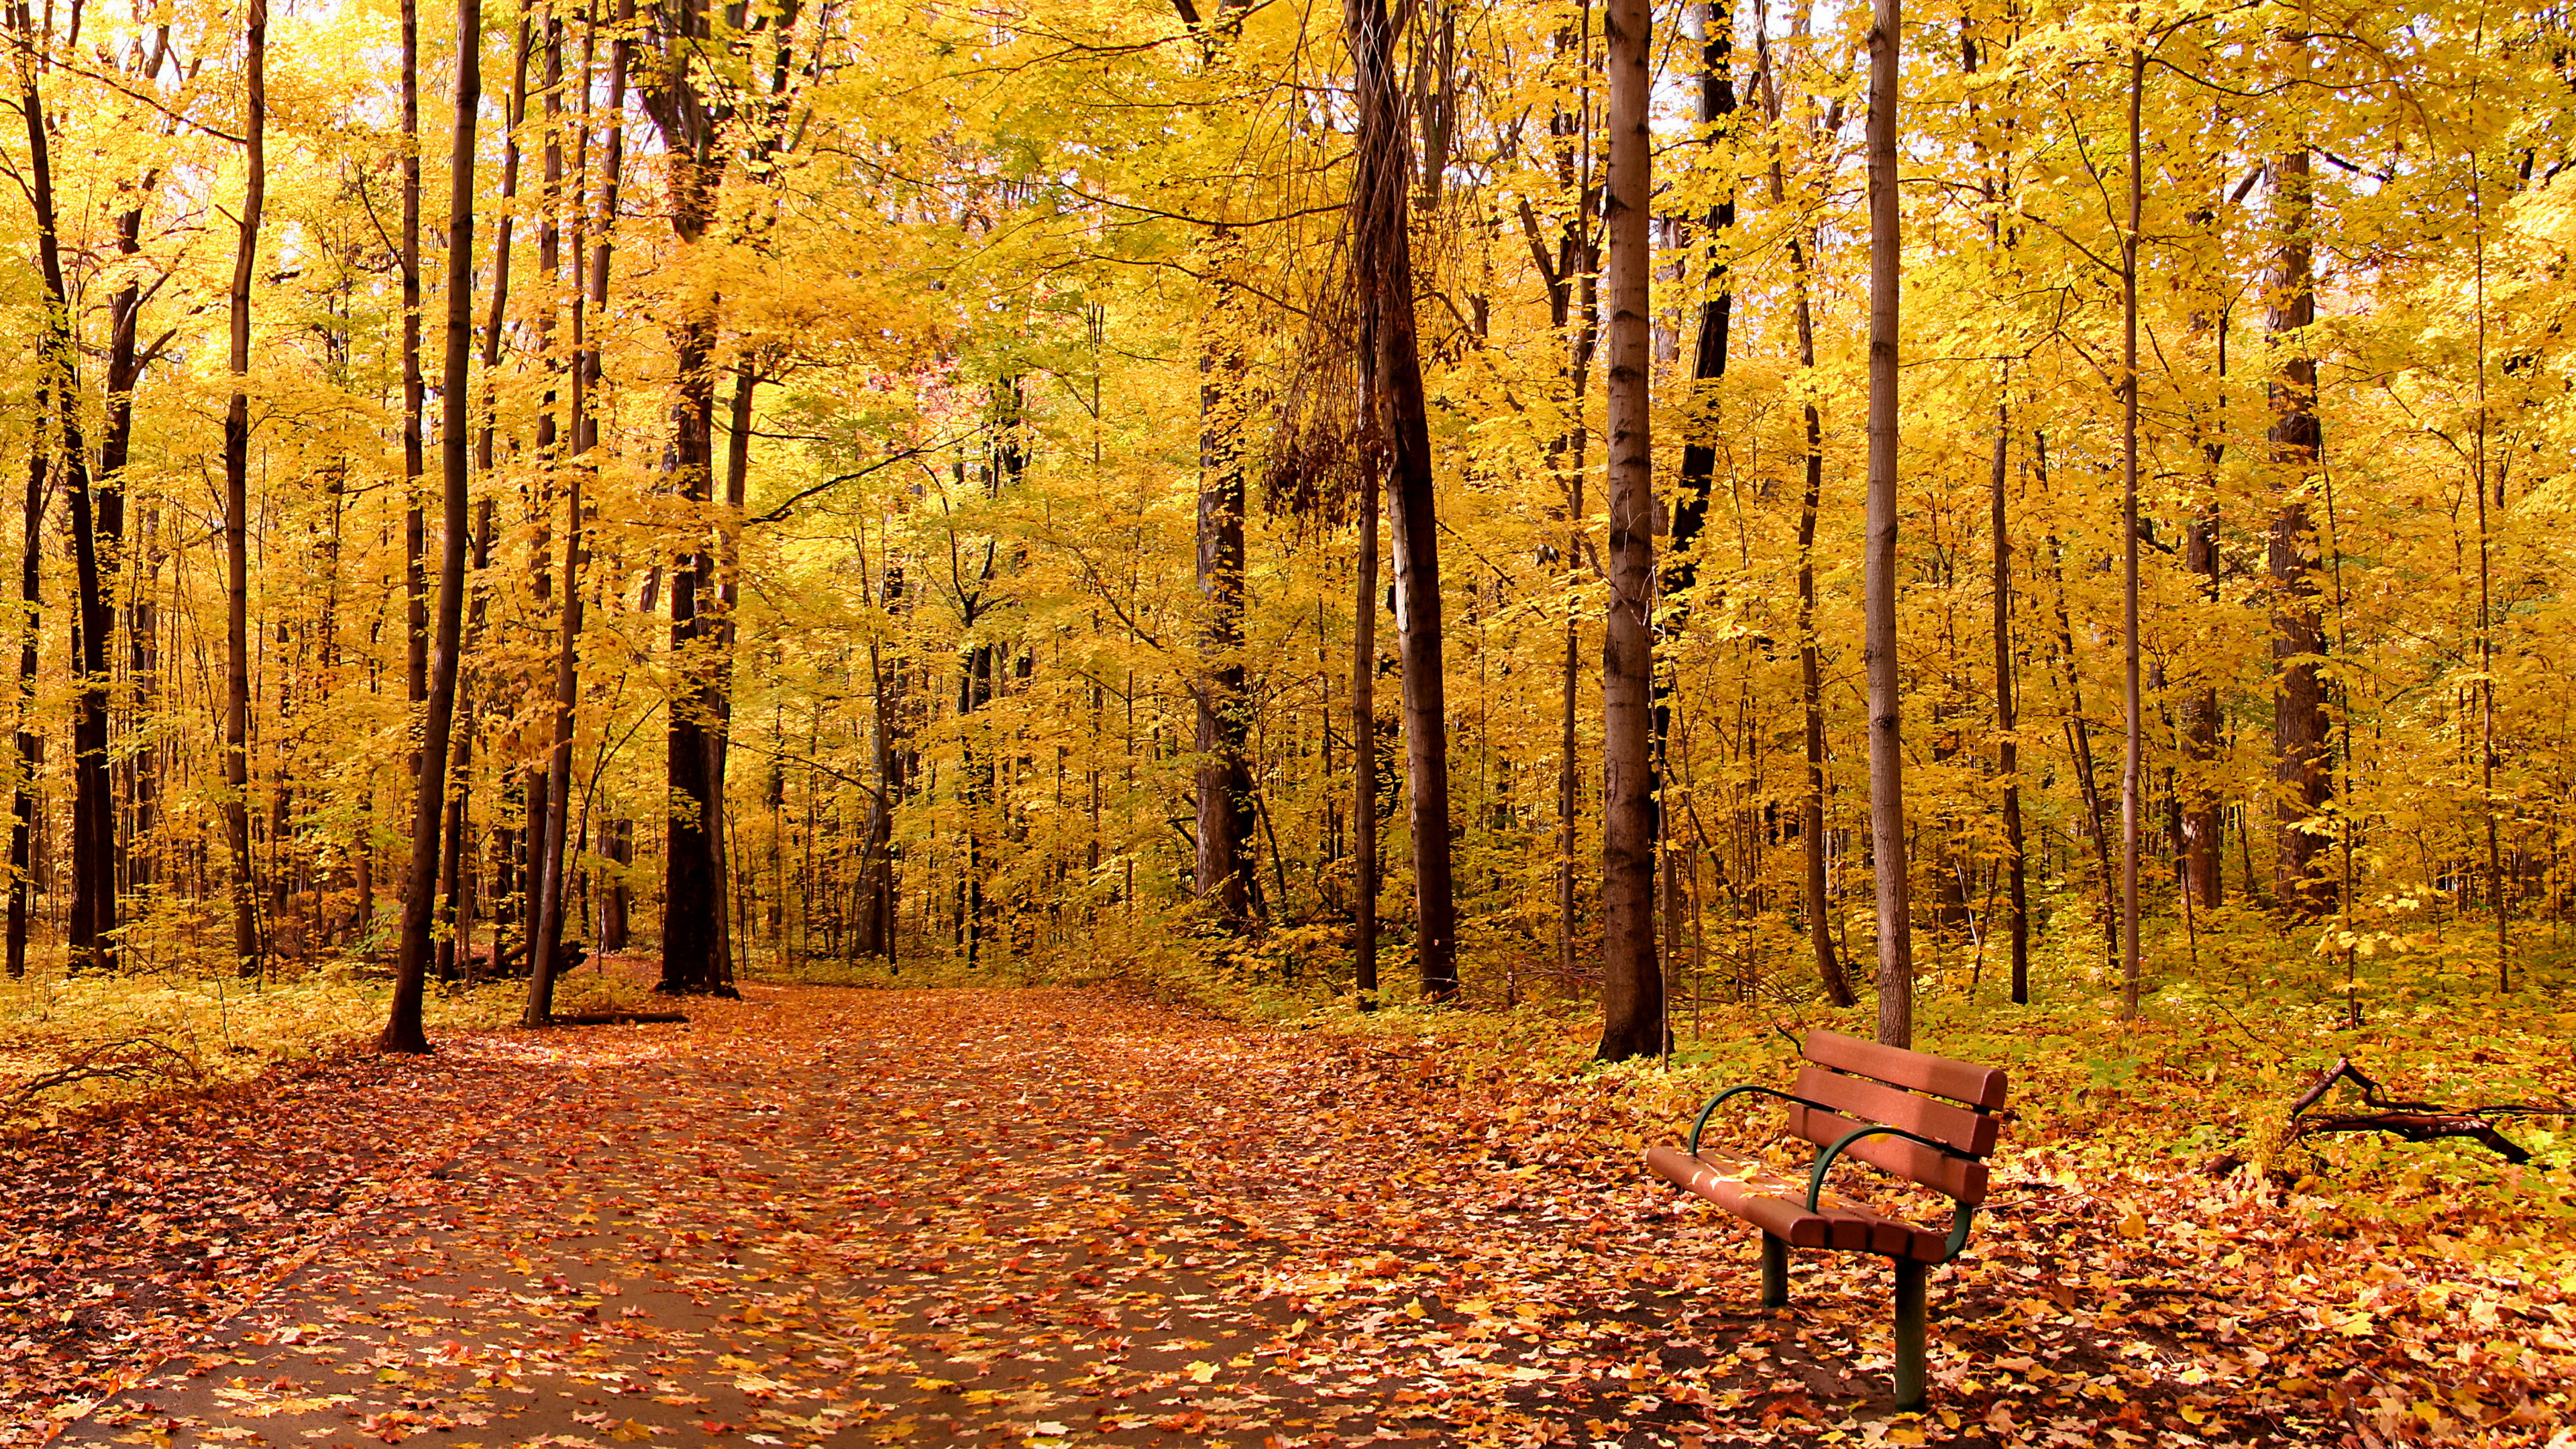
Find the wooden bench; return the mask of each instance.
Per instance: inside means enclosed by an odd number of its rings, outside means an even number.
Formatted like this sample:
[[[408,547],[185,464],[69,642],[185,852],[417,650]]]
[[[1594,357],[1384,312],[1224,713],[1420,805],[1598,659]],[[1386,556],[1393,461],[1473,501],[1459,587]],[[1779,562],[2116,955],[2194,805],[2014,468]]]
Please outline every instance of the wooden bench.
[[[1719,1093],[1699,1112],[1685,1146],[1650,1149],[1647,1162],[1661,1176],[1708,1199],[1763,1230],[1763,1305],[1771,1309],[1787,1305],[1787,1251],[1791,1246],[1889,1256],[1895,1269],[1896,1321],[1895,1401],[1898,1409],[1918,1408],[1925,1398],[1925,1270],[1958,1256],[1990,1181],[1986,1159],[1996,1146],[2006,1082],[2003,1071],[1820,1030],[1809,1033],[1801,1048],[1805,1061],[1790,1092],[1749,1084]],[[1804,1188],[1771,1175],[1757,1162],[1700,1151],[1701,1134],[1721,1104],[1744,1094],[1775,1097],[1788,1103],[1787,1131],[1820,1147]],[[1823,1188],[1831,1167],[1845,1155],[1950,1197],[1956,1208],[1946,1234],[1826,1195]]]

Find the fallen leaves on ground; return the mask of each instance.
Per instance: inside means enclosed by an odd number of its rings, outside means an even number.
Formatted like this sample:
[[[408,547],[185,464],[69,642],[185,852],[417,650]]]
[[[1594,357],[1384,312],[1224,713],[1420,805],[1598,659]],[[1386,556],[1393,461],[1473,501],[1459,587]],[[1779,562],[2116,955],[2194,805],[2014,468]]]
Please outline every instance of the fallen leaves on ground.
[[[2569,1283],[2540,1280],[2488,1199],[2427,1200],[2414,1218],[2353,1216],[2324,1197],[2186,1172],[2099,1174],[2052,1147],[2008,1149],[1967,1259],[1935,1273],[1934,1407],[1924,1416],[1888,1412],[1888,1268],[1865,1258],[1796,1254],[1792,1310],[1756,1311],[1751,1231],[1644,1174],[1639,1147],[1674,1130],[1665,1096],[1629,1074],[1556,1075],[1461,1036],[1246,1030],[1109,991],[842,991],[756,987],[749,1002],[693,1007],[690,1026],[450,1040],[432,1065],[350,1062],[277,1084],[275,1105],[175,1109],[163,1141],[280,1133],[255,1202],[307,1192],[280,1215],[351,1223],[287,1281],[65,1437],[63,1443],[524,1444],[1593,1444],[1836,1443],[2097,1444],[2550,1443],[2576,1372]],[[218,1309],[217,1293],[129,1306],[118,1288],[97,1349],[8,1389],[8,1414],[94,1383]],[[71,1252],[96,1251],[167,1205],[133,1201],[53,1229]],[[291,1266],[324,1227],[259,1236],[261,1262]],[[197,1181],[242,1198],[211,1145]],[[68,1299],[53,1279],[22,1301],[39,1314]],[[373,1193],[357,1213],[320,1194]]]

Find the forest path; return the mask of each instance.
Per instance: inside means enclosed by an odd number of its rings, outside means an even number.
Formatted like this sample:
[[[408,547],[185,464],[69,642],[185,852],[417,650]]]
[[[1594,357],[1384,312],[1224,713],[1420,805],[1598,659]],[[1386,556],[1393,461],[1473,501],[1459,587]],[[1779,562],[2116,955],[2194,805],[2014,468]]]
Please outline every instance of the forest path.
[[[529,1067],[523,1106],[441,1167],[397,1187],[285,1281],[61,1435],[59,1444],[366,1446],[421,1437],[460,1449],[547,1444],[1248,1444],[1567,1442],[1630,1400],[1639,1317],[1594,1208],[1529,1182],[1550,1168],[1501,1168],[1500,1186],[1463,1205],[1449,1190],[1486,1155],[1484,1138],[1408,1099],[1444,1087],[1437,1062],[1391,1049],[1240,1030],[1114,993],[1066,991],[851,991],[756,987],[744,1003],[693,1003],[691,1025],[590,1031],[579,1063]],[[1571,1268],[1588,1286],[1532,1291],[1525,1280]],[[1593,1425],[1579,1441],[1674,1442]]]

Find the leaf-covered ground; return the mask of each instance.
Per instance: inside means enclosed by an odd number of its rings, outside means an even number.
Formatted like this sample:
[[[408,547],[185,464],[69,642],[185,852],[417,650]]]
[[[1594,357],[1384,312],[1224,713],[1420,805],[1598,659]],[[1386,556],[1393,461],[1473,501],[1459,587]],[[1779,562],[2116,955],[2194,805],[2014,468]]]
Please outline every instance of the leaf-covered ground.
[[[2576,1365],[2576,1282],[2542,1274],[2486,1197],[2427,1202],[2411,1217],[2351,1214],[2326,1197],[2185,1171],[2107,1175],[2049,1147],[2009,1149],[1968,1260],[1936,1272],[1933,1412],[1890,1414],[1885,1265],[1799,1254],[1792,1311],[1756,1312],[1750,1232],[1643,1175],[1639,1145],[1671,1133],[1674,1092],[1635,1072],[1569,1077],[1443,1027],[1303,1032],[1239,1028],[1109,991],[846,991],[758,987],[746,1003],[697,1005],[691,1025],[450,1038],[429,1062],[354,1059],[301,1069],[226,1097],[24,1140],[5,1152],[3,1442],[103,1444],[779,1445],[1976,1443],[2563,1444]]]

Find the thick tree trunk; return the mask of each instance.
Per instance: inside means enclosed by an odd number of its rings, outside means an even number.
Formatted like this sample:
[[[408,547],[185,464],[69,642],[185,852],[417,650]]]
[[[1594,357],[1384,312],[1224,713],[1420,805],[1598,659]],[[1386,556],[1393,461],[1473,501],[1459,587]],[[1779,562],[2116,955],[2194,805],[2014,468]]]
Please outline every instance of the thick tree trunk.
[[[666,471],[689,510],[697,539],[671,574],[671,646],[682,679],[670,702],[665,761],[670,809],[666,842],[663,954],[660,992],[730,994],[717,747],[723,706],[720,679],[707,646],[718,638],[702,615],[715,614],[714,554],[705,533],[712,518],[714,404],[718,297],[694,300],[674,328],[677,403]],[[712,219],[723,164],[720,133],[729,113],[700,95],[694,59],[711,34],[709,13],[701,0],[686,0],[663,15],[665,46],[642,96],[665,139],[673,230],[682,252],[696,249]]]
[[[233,867],[234,959],[241,974],[257,974],[261,961],[257,883],[250,836],[248,744],[250,700],[247,503],[249,416],[246,382],[250,366],[251,299],[265,196],[265,81],[267,0],[251,0],[246,23],[247,75],[245,130],[248,164],[229,302],[229,371],[233,382],[223,431],[227,618],[227,688],[224,718],[226,791],[223,812]]]
[[[2310,166],[2309,153],[2301,147],[2274,158],[2271,164],[2277,238],[2268,286],[2267,329],[2280,356],[2269,391],[2272,417],[2268,438],[2279,479],[2279,497],[2267,548],[2271,592],[2276,798],[2275,892],[2285,908],[2311,918],[2332,906],[2336,887],[2316,859],[2326,838],[2313,828],[2331,798],[2327,705],[2322,660],[2326,645],[2319,611],[2316,542],[2306,503],[2306,490],[2320,454],[2323,433],[2316,411],[2317,371],[2302,330],[2315,323]]]
[[[1611,0],[1604,12],[1609,91],[1607,195],[1608,387],[1608,599],[1603,652],[1604,764],[1603,846],[1604,982],[1600,1059],[1618,1060],[1660,1053],[1667,1045],[1664,987],[1655,945],[1655,812],[1652,748],[1653,497],[1649,397],[1649,214],[1652,160],[1649,128],[1650,7],[1641,0]]]
[[[459,0],[442,392],[443,541],[433,650],[416,785],[411,860],[406,879],[394,1002],[379,1048],[393,1053],[430,1050],[421,1019],[429,958],[463,628],[466,556],[469,541],[470,417],[468,386],[473,343],[472,293],[476,131],[480,99],[481,0]]]
[[[1867,530],[1865,557],[1865,669],[1868,683],[1871,822],[1878,923],[1878,1039],[1887,1045],[1909,1046],[1912,1032],[1912,973],[1900,710],[1901,690],[1896,618],[1898,511],[1898,324],[1901,254],[1896,145],[1901,29],[1898,0],[1875,0],[1870,36],[1870,80],[1867,143],[1871,246]]]
[[[1351,196],[1355,264],[1364,281],[1368,322],[1367,358],[1389,482],[1410,819],[1413,838],[1417,967],[1425,1000],[1446,1000],[1458,991],[1436,501],[1415,316],[1407,195],[1411,174],[1404,91],[1395,71],[1395,38],[1382,0],[1345,0],[1345,26],[1359,81],[1358,165]]]

